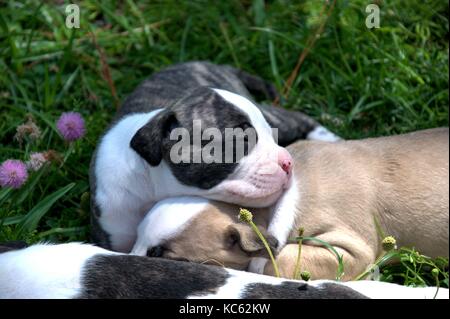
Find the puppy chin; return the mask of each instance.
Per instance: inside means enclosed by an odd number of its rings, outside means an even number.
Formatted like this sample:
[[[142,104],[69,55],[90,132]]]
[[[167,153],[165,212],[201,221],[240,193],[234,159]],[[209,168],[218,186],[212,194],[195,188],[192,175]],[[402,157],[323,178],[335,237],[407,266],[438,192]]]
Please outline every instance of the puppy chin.
[[[250,198],[244,198],[242,197],[236,201],[242,201],[240,202],[236,202],[236,204],[243,205],[249,207],[260,208],[267,207],[271,206],[276,203],[283,193],[283,189],[279,189],[279,190],[269,195],[266,195],[262,197]]]
[[[259,188],[253,184],[245,181],[239,181],[233,180],[231,181],[225,181],[212,189],[210,191],[206,196],[211,199],[220,200],[239,205],[250,207],[267,207],[272,205],[280,198],[284,191],[286,183],[279,183],[270,185],[270,188]]]

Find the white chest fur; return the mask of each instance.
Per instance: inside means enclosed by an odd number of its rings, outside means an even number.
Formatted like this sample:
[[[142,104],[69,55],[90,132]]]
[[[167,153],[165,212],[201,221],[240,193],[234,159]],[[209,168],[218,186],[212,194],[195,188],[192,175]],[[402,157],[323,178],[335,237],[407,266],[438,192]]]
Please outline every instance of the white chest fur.
[[[297,211],[297,207],[300,200],[300,196],[295,174],[293,174],[290,187],[287,190],[282,196],[275,206],[274,206],[272,218],[269,224],[268,228],[268,232],[272,235],[276,237],[279,243],[279,247],[283,247],[286,243],[289,235],[295,222],[295,219]]]

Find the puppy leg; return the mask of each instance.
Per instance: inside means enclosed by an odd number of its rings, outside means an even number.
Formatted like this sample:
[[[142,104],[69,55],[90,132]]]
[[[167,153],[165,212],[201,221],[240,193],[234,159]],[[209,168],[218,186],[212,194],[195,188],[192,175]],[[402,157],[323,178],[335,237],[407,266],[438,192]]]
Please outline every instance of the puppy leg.
[[[131,250],[137,238],[137,232],[138,222],[133,219],[126,220],[125,218],[115,218],[115,216],[108,216],[108,218],[99,219],[95,219],[93,225],[93,231],[91,235],[95,241],[93,242],[102,247],[111,250],[124,253],[129,253]]]
[[[376,250],[360,239],[351,236],[333,233],[318,236],[318,237],[334,246],[337,252],[343,256],[344,268],[344,273],[343,280],[351,280],[366,269],[376,258]],[[323,246],[315,246],[312,242],[308,242],[302,246],[300,266],[300,271],[306,270],[310,272],[312,279],[335,279],[338,267],[338,261],[336,255]],[[276,259],[280,272],[281,276],[287,278],[293,278],[298,254],[298,244],[288,244],[281,250]],[[274,275],[274,270],[272,265],[269,261],[265,266],[264,274],[270,275]]]
[[[262,96],[263,99],[272,100],[280,97],[275,86],[271,83],[265,80],[260,77],[246,72],[228,65],[225,65],[221,67],[227,70],[239,78],[250,93],[255,96]]]
[[[110,237],[108,233],[100,226],[99,221],[100,211],[98,207],[95,203],[91,203],[91,214],[90,218],[91,222],[91,232],[90,236],[91,238],[91,242],[95,244],[100,247],[107,249],[112,249],[111,244]]]
[[[322,126],[316,121],[302,112],[288,110],[283,108],[272,105],[256,104],[271,127],[278,129],[278,144],[281,146],[286,146],[299,139],[308,139],[334,142],[341,139],[339,137]],[[278,99],[283,100],[283,97],[279,95],[274,85],[257,76],[248,73],[230,66],[222,66],[226,69],[237,76],[252,95],[257,97],[262,95],[263,99],[272,100]]]
[[[300,139],[306,139],[333,142],[340,140],[340,137],[339,137],[321,125],[312,118],[301,112],[284,109],[280,107],[270,106],[259,103],[258,107],[271,127],[278,129],[278,144],[282,146],[286,146]]]

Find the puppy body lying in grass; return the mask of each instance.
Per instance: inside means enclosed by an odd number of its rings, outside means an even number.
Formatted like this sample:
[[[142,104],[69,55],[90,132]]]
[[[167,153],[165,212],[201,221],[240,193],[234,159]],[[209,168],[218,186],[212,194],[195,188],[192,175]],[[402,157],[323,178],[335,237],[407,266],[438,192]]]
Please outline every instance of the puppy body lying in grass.
[[[7,243],[0,244],[0,299],[11,298],[140,298],[171,298],[175,299],[194,298],[252,298],[314,299],[409,298],[435,298],[448,298],[448,290],[440,288],[436,295],[436,288],[410,288],[393,284],[366,281],[343,283],[320,280],[313,282],[292,281],[212,266],[168,260],[127,255],[110,251],[87,244],[73,243],[55,245],[39,244],[21,249],[15,245],[12,247]]]
[[[216,65],[206,62],[189,62],[172,66],[154,74],[143,82],[125,101],[99,143],[92,159],[90,172],[92,232],[92,241],[103,247],[123,252],[129,252],[136,238],[136,228],[143,217],[157,201],[170,197],[187,195],[203,197],[232,203],[253,206],[267,206],[272,204],[280,197],[290,178],[291,157],[286,150],[278,145],[274,138],[271,127],[279,128],[279,144],[284,145],[300,138],[336,140],[336,136],[302,113],[276,108],[263,107],[254,102],[248,90],[275,93],[273,87],[261,79],[231,67]],[[245,141],[233,143],[234,137],[226,132],[233,129],[254,132],[255,142],[250,151],[250,145],[236,161],[233,156],[240,153],[238,146],[246,146]],[[214,140],[223,151],[218,161],[204,158],[203,146],[211,139],[211,130],[215,131]],[[181,131],[185,140],[182,161],[177,147]]]
[[[383,250],[377,229],[377,221],[384,232],[395,237],[399,246],[415,247],[423,255],[448,257],[449,183],[448,167],[449,155],[449,142],[448,127],[415,132],[403,135],[333,143],[300,141],[287,147],[294,159],[293,183],[276,205],[270,208],[252,209],[254,221],[262,230],[272,247],[278,247],[277,261],[282,276],[292,278],[298,253],[298,244],[287,244],[288,238],[297,236],[298,227],[304,227],[304,236],[313,236],[329,243],[342,255],[345,267],[344,280],[350,280],[365,270]],[[264,254],[264,248],[249,226],[237,221],[239,206],[196,198],[185,197],[161,202],[146,217],[138,228],[138,239],[132,252],[139,255],[154,254],[169,258],[182,259],[198,262],[217,262],[229,267],[274,275],[272,265],[258,258]],[[325,248],[312,242],[305,242],[302,249],[301,268],[310,271],[313,279],[334,279],[338,265],[336,256]]]

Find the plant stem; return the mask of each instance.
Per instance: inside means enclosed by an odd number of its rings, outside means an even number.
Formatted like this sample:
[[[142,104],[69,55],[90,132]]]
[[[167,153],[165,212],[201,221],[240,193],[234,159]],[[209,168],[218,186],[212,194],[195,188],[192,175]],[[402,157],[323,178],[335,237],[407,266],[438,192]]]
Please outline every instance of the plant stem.
[[[266,240],[253,221],[249,221],[249,223],[255,232],[261,240],[263,243],[269,255],[274,268],[275,273],[276,277],[280,277],[280,274],[275,259],[271,250]]]
[[[302,239],[299,240],[298,248],[298,252],[295,269],[294,270],[294,279],[299,279],[300,277],[300,263],[301,257],[302,243]]]
[[[301,257],[302,245],[303,237],[302,239],[303,233],[303,228],[300,228],[299,231],[298,249],[298,253],[295,267],[293,277],[295,279],[299,279],[300,277],[300,265]]]
[[[437,288],[434,296],[433,299],[436,299],[438,293],[440,288],[439,277],[438,275],[435,275],[436,285]]]
[[[334,253],[337,259],[338,263],[338,268],[336,274],[336,281],[340,281],[342,277],[344,274],[344,269],[343,256],[337,252],[337,250],[332,246],[328,243],[320,239],[315,237],[306,236],[302,236],[300,237],[296,237],[296,240],[302,239],[303,240],[309,240],[314,241],[319,243],[326,247],[330,252]]]
[[[375,260],[375,261],[370,268],[369,268],[359,275],[354,279],[352,280],[357,281],[364,279],[375,267],[379,267],[379,264],[382,259],[386,256],[386,252],[385,252]]]

